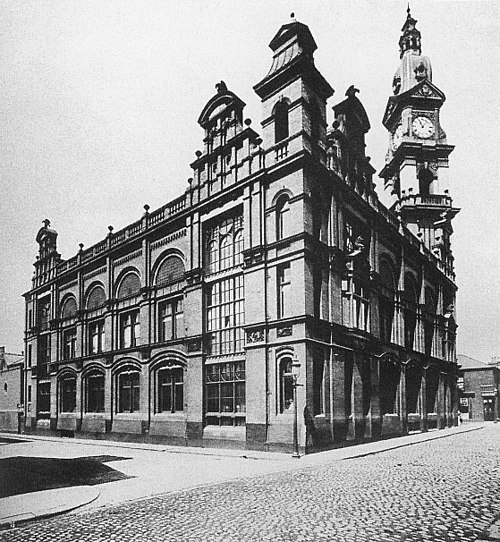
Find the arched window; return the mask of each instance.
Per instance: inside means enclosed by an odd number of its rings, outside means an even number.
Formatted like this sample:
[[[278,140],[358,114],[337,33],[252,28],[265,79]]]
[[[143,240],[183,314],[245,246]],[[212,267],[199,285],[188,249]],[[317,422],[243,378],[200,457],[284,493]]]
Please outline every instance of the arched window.
[[[407,366],[406,371],[406,395],[407,413],[419,413],[420,408],[419,401],[422,377],[422,368],[416,363],[412,363]]]
[[[104,290],[102,286],[95,286],[88,295],[87,302],[87,310],[90,311],[104,306],[106,302],[106,296]]]
[[[280,197],[277,202],[276,207],[276,236],[277,240],[283,239],[291,235],[291,217],[289,196],[286,194]]]
[[[220,247],[220,269],[222,270],[230,268],[233,264],[232,259],[233,253],[233,249],[230,235],[228,234],[222,239]]]
[[[276,105],[274,109],[275,135],[275,144],[285,139],[289,136],[289,110],[288,103],[284,100],[280,100]]]
[[[234,239],[234,254],[235,260],[234,264],[237,265],[241,265],[243,262],[243,232],[244,231],[240,230],[235,234]]]
[[[104,412],[104,391],[105,377],[103,372],[95,370],[85,376],[84,384],[85,392],[85,412],[92,413]]]
[[[415,281],[411,274],[407,274],[405,278],[404,289],[405,305],[403,314],[404,316],[405,340],[405,347],[409,349],[414,349],[414,341],[416,322],[417,289]]]
[[[282,413],[289,409],[293,402],[293,387],[292,364],[292,360],[290,357],[286,357],[280,360],[279,367],[280,397],[279,409],[281,414]]]
[[[157,372],[157,393],[156,412],[160,413],[184,411],[183,381],[184,382],[183,368],[176,366],[161,367]]]
[[[218,271],[219,265],[219,251],[217,242],[214,240],[209,243],[208,248],[208,265],[209,273],[212,273]]]
[[[430,366],[426,372],[426,409],[427,413],[435,413],[437,409],[437,399],[439,383],[439,372],[435,366]]]
[[[397,414],[397,392],[400,380],[400,367],[396,360],[386,357],[380,361],[380,406],[382,414]]]
[[[140,280],[137,274],[133,272],[129,272],[121,281],[118,290],[117,295],[117,299],[121,299],[135,295],[139,294],[141,286]]]
[[[59,382],[60,412],[74,412],[76,407],[76,378],[73,374],[69,374],[62,377]]]
[[[118,394],[117,409],[119,413],[130,413],[139,411],[140,407],[140,375],[138,370],[131,369],[131,370],[121,372],[117,377],[117,386]]]
[[[70,297],[68,298],[67,298],[62,307],[61,314],[61,318],[64,319],[75,317],[77,312],[77,305],[76,300],[74,297]]]
[[[379,300],[379,311],[380,333],[380,338],[386,342],[390,342],[392,337],[392,328],[394,316],[394,296],[395,284],[394,275],[389,262],[385,260],[381,260],[379,270],[381,286],[381,294]]]
[[[179,280],[183,279],[185,271],[185,267],[183,262],[181,258],[177,256],[168,256],[163,262],[158,269],[156,276],[156,285],[159,286],[179,281]]]
[[[434,335],[434,326],[436,307],[435,299],[433,293],[430,288],[425,288],[425,299],[424,328],[424,340],[425,354],[429,356],[432,355],[432,347]]]

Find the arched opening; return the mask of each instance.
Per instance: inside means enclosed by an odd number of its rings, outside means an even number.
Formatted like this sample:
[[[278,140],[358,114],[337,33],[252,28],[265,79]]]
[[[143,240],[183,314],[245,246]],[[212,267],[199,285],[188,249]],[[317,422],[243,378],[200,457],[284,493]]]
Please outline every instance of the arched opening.
[[[139,294],[141,286],[139,276],[133,272],[129,272],[124,276],[119,285],[117,293],[117,299],[121,299],[135,295]]]
[[[280,385],[279,394],[279,412],[283,413],[290,408],[293,403],[293,388],[292,365],[292,357],[283,357],[279,363],[279,387]]]
[[[424,326],[424,343],[425,353],[428,357],[432,355],[432,350],[434,335],[434,326],[436,307],[435,297],[433,293],[429,288],[425,288],[425,310],[423,326]]]
[[[75,411],[76,407],[76,376],[73,374],[66,374],[60,378],[59,383],[59,411],[63,413],[70,413]]]
[[[397,395],[400,379],[400,367],[396,360],[389,358],[383,358],[380,363],[380,400],[381,414],[398,414]]]
[[[76,299],[73,297],[68,297],[64,302],[61,309],[61,318],[64,319],[72,318],[76,316],[77,310],[77,306]]]
[[[387,260],[383,259],[380,262],[379,273],[380,277],[381,289],[379,301],[379,313],[380,335],[381,340],[387,342],[391,342],[392,336],[392,331],[394,316],[394,303],[395,281],[391,265]]]
[[[290,199],[288,195],[284,193],[278,200],[276,206],[276,239],[278,240],[283,239],[287,237],[291,234],[291,224]]]
[[[117,413],[131,413],[139,411],[140,407],[140,374],[138,370],[133,368],[122,370],[117,376]]]
[[[434,177],[430,170],[426,168],[422,168],[418,174],[419,186],[419,194],[425,196],[430,194],[431,187]]]
[[[87,294],[87,302],[86,304],[87,310],[91,311],[104,306],[106,301],[106,297],[105,292],[103,286],[97,285]]]
[[[165,258],[159,267],[156,273],[156,280],[155,282],[156,286],[161,286],[175,282],[176,282],[184,278],[185,268],[183,261],[180,257],[172,255]]]
[[[275,144],[285,139],[289,136],[289,108],[288,103],[284,100],[280,100],[276,105],[274,109],[275,135]]]
[[[404,317],[405,347],[408,349],[413,349],[417,316],[416,314],[417,298],[417,289],[416,282],[412,275],[407,274],[405,278],[404,287],[404,292],[405,304],[403,313]]]
[[[177,364],[169,364],[160,366],[156,371],[155,413],[172,413],[184,411],[184,371],[183,367]]]
[[[416,363],[412,363],[407,366],[406,373],[406,394],[407,414],[415,414],[420,413],[419,400],[422,377],[422,368]]]
[[[85,413],[97,413],[104,412],[104,393],[105,377],[103,372],[98,370],[93,370],[86,375],[84,379],[85,401]]]

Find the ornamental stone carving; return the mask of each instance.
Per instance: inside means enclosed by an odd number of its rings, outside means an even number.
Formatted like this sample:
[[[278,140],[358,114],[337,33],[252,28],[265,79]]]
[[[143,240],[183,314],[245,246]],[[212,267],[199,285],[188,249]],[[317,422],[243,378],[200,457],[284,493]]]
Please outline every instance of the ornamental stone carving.
[[[262,329],[256,329],[258,330],[247,331],[247,343],[252,344],[250,343],[254,343],[263,342],[265,338],[264,330]]]

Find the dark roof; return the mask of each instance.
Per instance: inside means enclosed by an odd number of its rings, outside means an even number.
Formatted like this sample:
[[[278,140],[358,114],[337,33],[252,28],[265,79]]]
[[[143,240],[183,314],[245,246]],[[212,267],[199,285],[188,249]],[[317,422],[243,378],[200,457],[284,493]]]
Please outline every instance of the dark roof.
[[[458,354],[457,359],[458,363],[461,367],[461,369],[478,369],[493,368],[494,366],[489,365],[485,363],[470,357],[462,354]]]
[[[22,354],[11,353],[5,352],[3,346],[0,349],[0,369],[8,368],[24,362],[24,355]]]

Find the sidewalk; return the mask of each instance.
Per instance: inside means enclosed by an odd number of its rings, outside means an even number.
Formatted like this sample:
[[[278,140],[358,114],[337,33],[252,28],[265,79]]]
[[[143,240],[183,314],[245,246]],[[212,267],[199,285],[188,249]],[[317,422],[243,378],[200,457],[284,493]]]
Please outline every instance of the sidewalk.
[[[78,512],[167,493],[173,493],[232,480],[357,458],[411,445],[482,429],[484,424],[465,423],[461,426],[423,433],[417,433],[385,440],[341,448],[304,456],[297,460],[289,454],[206,448],[182,447],[51,437],[17,435],[0,433],[0,437],[24,440],[26,442],[0,445],[0,457],[16,455],[54,457],[76,457],[96,455],[120,455],[124,459],[111,462],[112,467],[130,477],[126,480],[105,483],[98,486],[81,486],[30,493],[0,499],[0,527],[12,526],[16,523],[74,510]]]

